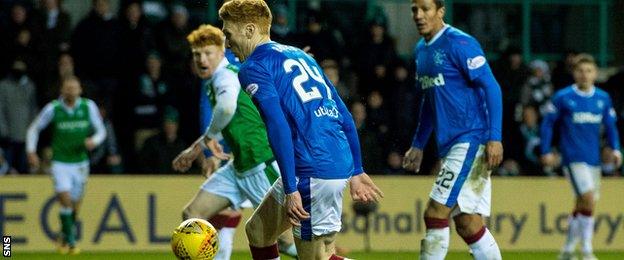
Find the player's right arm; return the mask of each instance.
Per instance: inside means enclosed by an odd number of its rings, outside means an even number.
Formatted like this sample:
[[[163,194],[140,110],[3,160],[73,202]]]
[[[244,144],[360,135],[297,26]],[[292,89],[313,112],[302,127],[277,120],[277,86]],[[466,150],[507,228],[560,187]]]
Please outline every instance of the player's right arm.
[[[54,116],[54,107],[53,103],[48,103],[38,115],[30,125],[27,131],[26,142],[26,150],[30,166],[33,170],[39,168],[39,158],[37,155],[36,150],[38,142],[40,132],[48,126],[52,120]]]
[[[433,113],[430,102],[431,102],[424,92],[421,101],[421,107],[419,117],[419,122],[410,149],[406,152],[403,163],[403,167],[407,170],[418,172],[422,161],[423,151],[433,130]]]
[[[561,96],[557,95],[550,101],[545,105],[546,109],[545,114],[540,127],[540,137],[541,141],[540,145],[541,155],[542,153],[541,160],[542,164],[549,166],[554,166],[556,159],[551,149],[552,149],[551,144],[552,144],[553,130],[555,122],[559,119],[560,113],[560,102]]]
[[[290,223],[297,226],[301,225],[298,220],[309,218],[309,214],[303,209],[301,197],[297,189],[295,174],[294,145],[292,139],[292,131],[287,121],[281,106],[281,102],[269,71],[260,64],[248,61],[239,74],[240,83],[254,99],[259,111],[263,118],[266,126],[268,139],[276,158],[279,167],[285,194],[286,194],[286,208],[288,212]]]

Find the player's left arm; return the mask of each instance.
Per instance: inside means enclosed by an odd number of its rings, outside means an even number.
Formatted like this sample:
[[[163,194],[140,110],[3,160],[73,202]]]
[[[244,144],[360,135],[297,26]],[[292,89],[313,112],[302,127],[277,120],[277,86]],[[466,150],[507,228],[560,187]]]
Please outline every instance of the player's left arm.
[[[233,117],[237,108],[237,98],[240,91],[240,84],[236,76],[231,74],[224,74],[213,83],[213,89],[216,101],[214,106],[212,119],[204,134],[207,138],[214,139],[220,139],[220,132],[229,124]]]
[[[94,129],[94,134],[85,140],[85,144],[89,150],[93,149],[99,145],[105,140],[106,136],[106,129],[103,123],[103,120],[99,112],[99,110],[94,101],[88,100],[87,102],[89,113],[90,122]]]
[[[619,167],[622,162],[622,155],[620,151],[620,144],[618,131],[616,123],[617,119],[617,114],[615,110],[612,105],[612,102],[610,98],[608,98],[603,111],[603,123],[605,127],[605,133],[607,140],[607,145],[612,149],[614,157],[616,161],[616,165]]]
[[[481,88],[484,92],[489,124],[489,133],[488,142],[486,148],[487,161],[490,168],[496,167],[502,160],[503,155],[502,138],[502,95],[500,85],[496,80],[486,59],[482,49],[476,40],[472,38],[460,39],[454,49],[455,62],[461,69],[465,77],[474,84],[475,87]]]

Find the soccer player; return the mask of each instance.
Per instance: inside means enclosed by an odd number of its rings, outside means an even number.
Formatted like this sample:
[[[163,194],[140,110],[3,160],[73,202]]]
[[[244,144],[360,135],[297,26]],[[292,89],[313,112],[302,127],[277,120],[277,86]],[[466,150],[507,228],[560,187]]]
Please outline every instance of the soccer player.
[[[432,189],[424,216],[426,227],[426,234],[421,242],[420,259],[444,259],[447,253],[449,244],[449,216],[454,218],[457,232],[469,246],[475,259],[501,259],[500,250],[494,238],[485,226],[483,217],[490,215],[491,190],[490,172],[492,168],[497,166],[502,159],[503,150],[501,140],[502,108],[501,90],[493,75],[479,44],[473,37],[443,22],[445,11],[444,0],[412,0],[412,9],[413,19],[422,38],[415,48],[417,87],[424,92],[419,124],[410,149],[406,153],[403,164],[406,169],[418,172],[422,161],[423,150],[432,131],[435,130],[439,156],[441,160],[441,168]]]
[[[597,75],[597,66],[593,58],[585,53],[577,56],[573,72],[575,84],[558,91],[547,105],[547,113],[544,118],[541,127],[541,141],[542,163],[547,166],[556,166],[557,160],[551,149],[551,144],[555,122],[559,121],[559,146],[562,157],[563,172],[570,179],[576,197],[576,201],[573,213],[568,219],[569,227],[566,241],[559,258],[564,259],[576,259],[574,253],[579,237],[582,242],[582,249],[583,259],[597,259],[593,254],[592,239],[594,228],[593,210],[599,197],[599,185],[601,173],[600,163],[601,129],[602,125],[607,138],[606,145],[611,149],[608,154],[613,157],[617,166],[621,166],[622,157],[616,123],[616,114],[613,108],[611,99],[606,92],[594,86]]]
[[[300,49],[272,42],[269,35],[272,18],[271,12],[264,0],[233,0],[224,4],[218,12],[223,22],[223,31],[227,39],[227,45],[243,63],[239,75],[242,86],[253,99],[262,115],[267,128],[268,137],[281,171],[281,178],[276,181],[263,201],[245,225],[253,259],[279,259],[276,237],[292,226],[300,259],[343,259],[335,255],[335,234],[341,229],[342,197],[343,190],[350,178],[351,192],[355,200],[376,201],[382,194],[362,168],[358,136],[351,115],[316,61]]]
[[[53,129],[52,144],[53,153],[51,171],[56,194],[61,205],[59,213],[60,217],[62,236],[59,252],[64,253],[76,254],[80,251],[76,247],[76,232],[75,228],[76,218],[89,173],[89,167],[88,152],[103,142],[106,137],[106,132],[97,105],[91,100],[80,97],[82,90],[80,80],[75,77],[67,77],[62,80],[60,98],[47,104],[31,124],[27,132],[26,147],[30,166],[34,169],[39,168],[40,161],[36,151],[40,131],[51,124]]]
[[[220,29],[209,25],[203,25],[186,37],[192,48],[194,62],[199,77],[206,80],[206,91],[212,107],[212,119],[204,134],[173,161],[173,169],[185,172],[202,152],[202,147],[207,146],[216,158],[227,161],[229,157],[218,142],[222,137],[232,151],[234,159],[220,168],[206,180],[199,191],[186,207],[183,213],[185,219],[196,217],[212,220],[222,210],[232,206],[236,211],[248,199],[256,208],[260,203],[272,184],[279,177],[279,169],[275,160],[267,139],[266,129],[255,106],[248,95],[241,91],[241,86],[237,77],[238,67],[229,63],[225,57],[224,36]],[[236,221],[226,219],[226,227],[231,228],[227,235],[219,238],[223,241],[229,241],[223,246],[228,246],[227,251],[220,249],[217,259],[229,259],[231,244]],[[296,256],[296,250],[289,233],[283,239],[282,251],[292,256]],[[210,157],[205,160],[213,161]],[[222,236],[224,230],[220,230]]]

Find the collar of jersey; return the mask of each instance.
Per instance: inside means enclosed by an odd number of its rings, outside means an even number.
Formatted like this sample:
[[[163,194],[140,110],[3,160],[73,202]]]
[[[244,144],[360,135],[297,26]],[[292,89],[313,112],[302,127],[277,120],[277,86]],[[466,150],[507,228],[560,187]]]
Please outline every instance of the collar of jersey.
[[[585,92],[580,90],[576,84],[575,84],[571,86],[573,87],[572,88],[577,95],[584,97],[592,97],[594,95],[596,87],[594,86],[592,86],[592,90],[589,92]]]
[[[443,33],[450,27],[448,24],[445,24],[443,28],[428,42],[425,41],[425,45],[428,46],[429,46],[436,42],[438,38],[440,38]]]
[[[77,99],[73,108],[70,108],[62,97],[60,97],[59,100],[63,109],[67,112],[71,114],[77,109],[79,105],[82,100],[82,97],[80,97]]]

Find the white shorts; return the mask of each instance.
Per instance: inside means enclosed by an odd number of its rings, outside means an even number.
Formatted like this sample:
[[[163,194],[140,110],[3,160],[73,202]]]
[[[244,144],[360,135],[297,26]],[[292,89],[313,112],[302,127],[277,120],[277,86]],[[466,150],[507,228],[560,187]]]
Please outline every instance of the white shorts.
[[[442,166],[430,193],[430,198],[453,209],[451,216],[455,216],[461,213],[472,214],[478,214],[484,216],[490,216],[491,200],[491,184],[490,173],[492,172],[487,169],[487,164],[484,160],[484,146],[477,142],[456,143],[442,160]]]
[[[62,192],[69,192],[72,201],[77,201],[82,198],[86,182],[89,175],[89,162],[87,161],[76,163],[67,163],[55,161],[52,161],[51,168],[52,179],[54,183],[55,192],[59,193]]]
[[[564,166],[563,171],[565,175],[570,181],[572,185],[574,193],[577,197],[588,192],[593,191],[594,200],[598,200],[599,196],[600,186],[601,168],[598,166],[593,166],[588,164],[584,162],[575,162]]]
[[[237,210],[244,206],[246,201],[249,200],[255,209],[258,206],[271,186],[265,172],[267,165],[263,163],[243,173],[237,173],[231,160],[227,164],[220,168],[214,173],[202,184],[201,189],[205,191],[228,199],[231,203],[233,208]],[[276,162],[272,161],[271,166],[279,175],[279,169]]]
[[[341,220],[342,210],[343,192],[349,179],[322,179],[303,177],[297,179],[297,187],[302,199],[304,209],[310,214],[310,218],[301,222],[301,227],[293,227],[293,232],[294,236],[300,239],[310,241],[315,236],[326,235],[341,231]],[[285,194],[281,177],[275,181],[270,192],[271,196],[282,206],[285,201]]]

